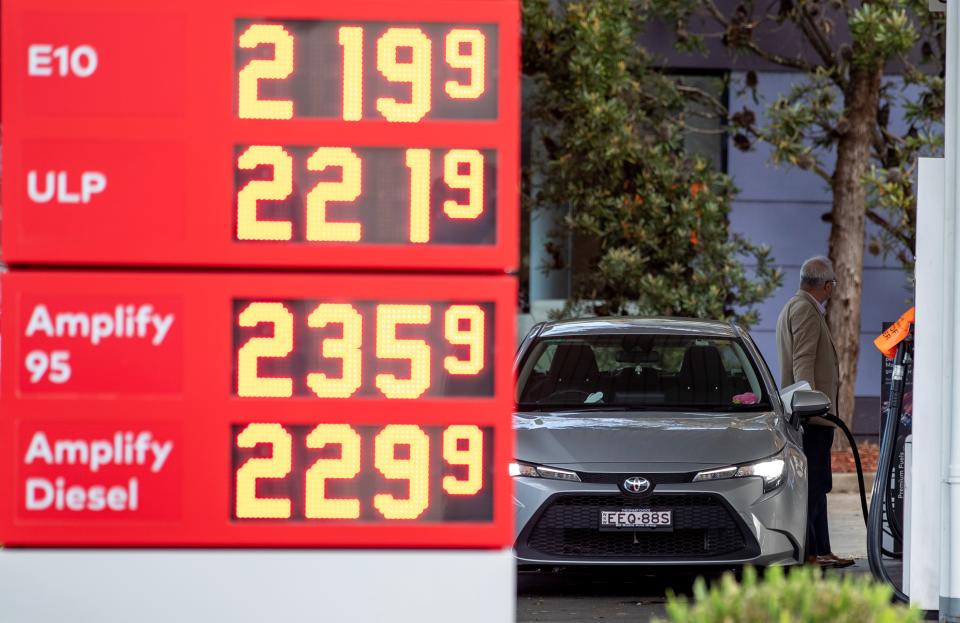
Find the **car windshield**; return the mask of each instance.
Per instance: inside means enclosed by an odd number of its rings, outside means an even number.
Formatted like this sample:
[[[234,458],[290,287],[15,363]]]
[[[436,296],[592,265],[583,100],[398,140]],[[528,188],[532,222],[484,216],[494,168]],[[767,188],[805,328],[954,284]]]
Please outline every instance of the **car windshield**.
[[[769,409],[769,400],[756,365],[738,339],[679,335],[621,333],[613,334],[543,338],[533,345],[518,375],[516,399],[520,410],[661,410],[732,411]]]

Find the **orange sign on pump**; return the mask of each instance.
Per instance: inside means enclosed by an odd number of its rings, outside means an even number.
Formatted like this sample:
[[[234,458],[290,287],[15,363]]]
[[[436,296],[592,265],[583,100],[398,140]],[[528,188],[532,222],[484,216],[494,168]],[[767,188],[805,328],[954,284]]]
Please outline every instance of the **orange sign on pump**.
[[[908,337],[911,325],[915,322],[915,308],[911,307],[908,311],[903,314],[899,319],[879,336],[874,341],[875,346],[882,352],[884,356],[890,359],[894,358],[898,344]]]

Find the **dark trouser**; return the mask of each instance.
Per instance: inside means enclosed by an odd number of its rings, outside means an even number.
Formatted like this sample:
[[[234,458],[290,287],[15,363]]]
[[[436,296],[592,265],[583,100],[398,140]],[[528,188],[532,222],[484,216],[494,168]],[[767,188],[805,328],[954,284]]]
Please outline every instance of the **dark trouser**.
[[[832,489],[831,447],[833,443],[835,429],[829,426],[811,425],[804,425],[803,440],[803,447],[808,463],[808,506],[807,529],[807,555],[825,555],[831,553],[828,525],[827,508],[827,495]]]

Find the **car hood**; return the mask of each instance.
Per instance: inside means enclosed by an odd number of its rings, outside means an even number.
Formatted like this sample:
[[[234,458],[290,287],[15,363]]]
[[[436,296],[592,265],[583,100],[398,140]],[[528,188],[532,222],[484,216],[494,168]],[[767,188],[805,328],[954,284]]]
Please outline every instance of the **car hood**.
[[[515,413],[513,418],[517,444],[515,455],[517,459],[538,464],[561,465],[586,471],[618,471],[631,469],[652,471],[677,470],[689,471],[756,460],[774,454],[786,443],[777,427],[779,418],[774,412],[724,414],[720,413],[642,412],[630,414],[619,412],[549,412]]]

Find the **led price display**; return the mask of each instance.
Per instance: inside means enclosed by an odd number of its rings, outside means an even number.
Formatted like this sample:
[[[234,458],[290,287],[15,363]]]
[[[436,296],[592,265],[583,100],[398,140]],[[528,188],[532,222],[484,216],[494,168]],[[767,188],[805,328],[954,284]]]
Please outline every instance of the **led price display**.
[[[3,254],[11,270],[0,275],[0,544],[6,547],[187,547],[504,548],[512,541],[512,508],[507,462],[512,458],[512,356],[515,349],[516,269],[519,244],[519,3],[515,0],[377,0],[349,3],[284,0],[250,3],[138,0],[135,12],[118,0],[6,0],[2,5],[0,108],[4,114]]]
[[[491,245],[496,238],[496,158],[493,150],[408,148],[403,149],[255,145],[236,147],[236,239],[242,241],[288,241],[314,243],[412,244],[439,243],[469,245]]]
[[[511,276],[286,273],[79,271],[33,271],[11,271],[0,276],[0,349],[5,371],[0,379],[0,535],[5,545],[190,546],[498,547],[509,542],[512,507],[506,464],[511,456],[512,372],[508,361],[514,352],[516,284]]]
[[[519,8],[515,0],[431,0],[407,3],[396,0],[347,3],[281,0],[262,6],[163,0],[141,0],[134,15],[111,0],[8,0],[3,6],[5,27],[0,57],[5,151],[3,195],[3,250],[8,265],[418,270],[416,271],[513,271],[519,258]]]
[[[232,516],[236,521],[277,520],[318,521],[358,520],[362,522],[393,520],[464,521],[491,520],[493,509],[491,469],[490,430],[473,425],[423,426],[408,424],[391,424],[383,426],[353,426],[341,423],[326,423],[315,426],[291,426],[269,421],[233,426],[234,503]]]
[[[399,123],[415,123],[425,119],[495,119],[497,115],[498,27],[487,24],[349,22],[309,20],[267,21],[240,19],[235,22],[237,82],[236,112],[239,118],[284,120],[300,117],[333,117],[348,121],[376,119]]]
[[[235,318],[234,345],[235,392],[237,396],[286,398],[296,396],[327,398],[350,398],[356,396],[391,399],[414,399],[437,396],[492,396],[495,363],[492,358],[494,338],[492,304],[475,302],[454,304],[405,302],[255,301],[234,301]]]

